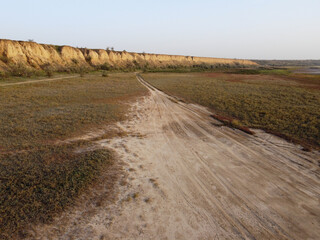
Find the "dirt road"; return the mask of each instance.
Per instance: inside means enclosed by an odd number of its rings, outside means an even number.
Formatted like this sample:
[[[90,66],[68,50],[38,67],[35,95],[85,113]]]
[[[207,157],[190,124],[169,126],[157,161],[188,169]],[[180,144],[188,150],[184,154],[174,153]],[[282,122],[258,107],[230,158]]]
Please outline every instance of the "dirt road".
[[[0,87],[9,86],[19,85],[35,83],[44,82],[60,80],[65,79],[71,78],[75,78],[76,76],[74,75],[70,75],[72,76],[60,77],[52,78],[48,78],[37,80],[31,80],[19,82],[9,83],[0,84]]]
[[[88,201],[84,201],[53,224],[35,229],[34,238],[39,239],[320,239],[320,207],[319,152],[305,153],[297,147],[269,134],[255,130],[256,135],[252,136],[239,131],[222,126],[209,117],[210,113],[205,108],[180,102],[153,88],[139,78],[142,84],[149,88],[151,95],[133,105],[131,120],[118,126],[129,133],[126,137],[99,141],[100,145],[114,149],[126,165],[129,185],[121,184],[119,188],[119,199],[109,206],[94,205]]]

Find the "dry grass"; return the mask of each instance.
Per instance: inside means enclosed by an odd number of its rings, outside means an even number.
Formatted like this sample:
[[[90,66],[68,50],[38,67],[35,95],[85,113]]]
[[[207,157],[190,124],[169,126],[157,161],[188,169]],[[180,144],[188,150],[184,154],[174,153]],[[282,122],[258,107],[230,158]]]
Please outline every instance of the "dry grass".
[[[133,74],[110,74],[109,78],[93,75],[87,75],[83,77],[54,81],[12,86],[0,87],[0,238],[9,239],[20,237],[26,225],[33,223],[50,221],[54,215],[66,208],[82,192],[95,180],[101,170],[110,167],[113,161],[109,151],[104,149],[97,149],[89,151],[92,142],[80,140],[70,143],[56,143],[74,136],[78,136],[90,129],[94,130],[97,126],[111,124],[124,118],[128,108],[127,102],[145,93],[145,89],[138,83]],[[75,151],[80,148],[88,151]]]
[[[275,73],[269,72],[259,74],[211,73],[201,73],[175,74],[171,73],[143,74],[145,79],[156,87],[178,97],[190,102],[194,102],[209,107],[214,111],[216,115],[238,120],[241,125],[256,128],[260,128],[281,136],[293,141],[301,144],[307,148],[311,146],[320,148],[320,91],[318,90],[320,85],[320,76],[307,76],[305,83],[303,80],[305,75],[284,73],[282,76],[280,72]]]
[[[114,74],[108,78],[92,75],[88,75],[82,78],[76,78],[14,86],[0,87],[0,149],[13,150],[26,149],[46,142],[53,139],[63,139],[72,135],[81,133],[91,127],[105,123],[109,123],[123,118],[124,114],[128,109],[118,101],[125,101],[144,93],[145,89],[138,83],[132,74]]]

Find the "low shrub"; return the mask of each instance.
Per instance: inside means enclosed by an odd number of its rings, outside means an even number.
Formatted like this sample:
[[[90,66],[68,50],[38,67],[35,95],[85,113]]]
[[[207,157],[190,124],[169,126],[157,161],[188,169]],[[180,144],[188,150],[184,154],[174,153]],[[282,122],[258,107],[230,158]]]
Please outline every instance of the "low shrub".
[[[55,50],[60,54],[61,54],[63,46],[54,45]]]
[[[34,75],[37,75],[37,71],[26,67],[25,65],[21,64],[14,64],[16,65],[12,65],[11,64],[9,73],[11,76],[20,77],[30,77]]]
[[[103,64],[99,66],[97,66],[97,69],[106,70],[107,70],[107,71],[112,69],[113,68],[110,64],[106,63]]]
[[[46,76],[50,78],[53,76],[53,71],[51,70],[46,70],[45,73],[46,71]]]
[[[72,61],[73,63],[77,65],[79,62],[77,59],[73,58]]]
[[[8,77],[8,74],[5,72],[0,71],[0,79],[4,79]]]
[[[108,77],[109,76],[107,72],[105,71],[102,72],[102,77]]]
[[[10,61],[10,60],[7,56],[3,55],[1,57],[0,55],[0,60],[4,63],[8,64]]]

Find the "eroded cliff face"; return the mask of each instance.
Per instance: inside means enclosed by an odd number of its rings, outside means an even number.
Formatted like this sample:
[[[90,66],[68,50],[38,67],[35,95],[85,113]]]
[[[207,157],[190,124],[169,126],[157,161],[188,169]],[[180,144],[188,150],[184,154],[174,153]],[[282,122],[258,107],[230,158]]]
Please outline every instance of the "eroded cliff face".
[[[48,66],[54,70],[63,70],[73,66],[90,68],[107,64],[107,65],[120,68],[134,66],[143,66],[158,67],[171,65],[188,66],[205,64],[214,65],[218,64],[239,65],[245,65],[252,66],[257,64],[248,60],[226,59],[218,58],[196,57],[173,55],[152,54],[109,51],[98,49],[81,49],[68,46],[59,46],[40,44],[34,42],[30,42],[7,40],[0,40],[0,71],[8,71],[13,67],[17,65],[22,65],[27,68],[40,70],[48,67]]]

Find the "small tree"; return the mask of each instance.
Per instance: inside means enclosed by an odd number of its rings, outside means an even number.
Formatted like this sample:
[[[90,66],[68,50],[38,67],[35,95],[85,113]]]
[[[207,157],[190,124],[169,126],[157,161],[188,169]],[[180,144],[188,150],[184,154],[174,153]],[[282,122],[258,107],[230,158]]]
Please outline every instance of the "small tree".
[[[81,67],[79,70],[80,77],[84,77],[86,70],[85,69]]]
[[[50,78],[53,76],[53,71],[51,69],[47,69],[46,72],[46,76]]]

